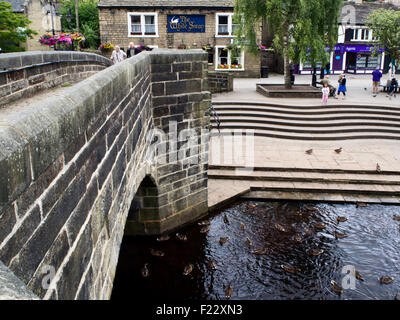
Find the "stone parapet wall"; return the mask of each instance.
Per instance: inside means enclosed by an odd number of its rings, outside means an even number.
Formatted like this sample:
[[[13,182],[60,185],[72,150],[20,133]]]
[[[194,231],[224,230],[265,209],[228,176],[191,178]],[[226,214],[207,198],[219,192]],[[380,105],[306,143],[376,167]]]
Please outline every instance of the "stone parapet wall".
[[[43,90],[51,88],[67,83],[82,80],[111,65],[111,61],[104,57],[95,54],[79,52],[57,51],[48,52],[38,51],[37,52],[0,54],[0,108],[7,104],[23,98],[29,97]]]
[[[40,298],[49,299],[106,299],[110,297],[125,226],[134,234],[156,234],[175,229],[202,216],[207,213],[207,162],[208,140],[197,140],[198,152],[203,158],[202,163],[194,164],[190,160],[192,156],[184,145],[185,141],[177,143],[184,154],[180,160],[165,163],[158,161],[164,154],[173,157],[173,148],[158,148],[153,158],[148,156],[155,129],[169,134],[170,121],[175,121],[179,132],[188,127],[196,132],[209,127],[210,94],[207,90],[207,55],[199,51],[156,50],[152,52],[146,52],[104,70],[54,96],[19,110],[0,108],[0,260]],[[126,223],[135,195],[145,177],[150,177],[156,184],[158,206],[156,210],[132,219]],[[160,146],[168,142],[160,141],[154,145]]]
[[[211,93],[220,93],[233,91],[233,76],[231,73],[223,72],[209,72],[208,76],[209,82],[209,89]]]

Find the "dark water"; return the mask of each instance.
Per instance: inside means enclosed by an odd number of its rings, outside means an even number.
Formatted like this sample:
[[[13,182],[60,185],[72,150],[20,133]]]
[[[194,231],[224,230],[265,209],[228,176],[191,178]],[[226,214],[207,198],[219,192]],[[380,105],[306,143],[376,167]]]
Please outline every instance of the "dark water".
[[[163,299],[225,299],[225,288],[230,284],[233,288],[232,299],[385,299],[392,300],[400,290],[400,222],[393,220],[393,215],[400,215],[400,207],[396,206],[370,205],[366,207],[358,207],[348,204],[325,204],[307,205],[316,207],[318,211],[305,210],[307,204],[298,202],[245,202],[237,203],[210,217],[210,230],[207,235],[199,232],[202,227],[196,224],[179,231],[189,239],[185,242],[179,242],[173,234],[168,242],[157,242],[155,237],[149,238],[124,238],[114,284],[112,299]],[[362,274],[364,281],[356,280],[354,290],[346,288],[340,296],[332,290],[330,282],[334,280],[341,285],[343,280],[342,268],[347,265],[351,265]],[[140,271],[145,263],[149,264],[150,277],[143,278]],[[150,254],[150,247],[165,252],[165,257],[155,257]],[[190,263],[194,265],[194,271],[188,276],[183,275],[184,267]],[[382,276],[394,277],[394,282],[390,284],[381,284],[379,280]],[[281,268],[281,264],[293,266],[296,270],[295,274],[285,271]],[[252,254],[250,250],[267,248],[267,253],[263,255]],[[323,253],[317,256],[310,255],[309,249],[323,249]],[[209,260],[215,261],[217,269],[213,271],[206,268]],[[335,239],[334,232],[346,233],[347,237],[343,239]],[[326,223],[326,228],[320,232],[313,223]],[[276,229],[276,222],[285,227],[286,233]],[[349,219],[344,222],[337,222],[337,216],[345,216]],[[250,239],[253,245],[251,249],[245,244],[246,236]],[[224,245],[219,243],[220,237],[230,237]],[[303,241],[299,242],[295,240],[295,234],[301,234]],[[242,222],[246,226],[244,231],[240,226]],[[305,227],[312,233],[307,236]],[[224,221],[224,214],[228,219],[229,224]]]

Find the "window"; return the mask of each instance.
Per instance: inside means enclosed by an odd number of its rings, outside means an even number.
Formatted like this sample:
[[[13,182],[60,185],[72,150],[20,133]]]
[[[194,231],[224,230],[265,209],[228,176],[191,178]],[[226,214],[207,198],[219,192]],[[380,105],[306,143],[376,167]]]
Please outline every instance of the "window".
[[[216,46],[216,55],[215,60],[216,66],[216,70],[244,71],[244,51],[240,48],[234,48],[230,49],[229,47],[220,46]]]
[[[351,37],[351,41],[370,41],[375,40],[373,36],[372,35],[372,31],[368,30],[370,29],[362,28],[358,28],[356,29],[348,29],[350,33]]]
[[[239,26],[233,22],[235,22],[233,18],[233,13],[217,13],[216,16],[216,36],[223,37],[233,37],[235,31],[238,27]]]
[[[158,17],[157,13],[128,13],[128,37],[158,37]]]

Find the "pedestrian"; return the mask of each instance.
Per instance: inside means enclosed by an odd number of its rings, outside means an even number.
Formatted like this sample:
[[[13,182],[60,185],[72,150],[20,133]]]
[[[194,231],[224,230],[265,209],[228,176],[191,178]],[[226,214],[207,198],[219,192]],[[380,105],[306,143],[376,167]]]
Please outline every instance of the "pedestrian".
[[[329,93],[330,91],[327,83],[326,82],[323,84],[322,93],[322,102],[325,106],[327,104],[328,100]]]
[[[121,50],[119,46],[115,46],[115,48],[112,53],[111,58],[110,58],[114,65],[115,64],[116,64],[123,61],[126,57],[126,53],[125,52]]]
[[[346,95],[346,79],[344,74],[341,74],[339,77],[338,84],[339,82],[338,92],[338,96],[340,96],[340,93],[343,93],[343,100],[345,99]]]
[[[327,76],[319,82],[324,86],[326,84],[328,86],[329,90],[329,95],[335,98],[335,99],[339,99],[338,98],[336,95],[336,89],[335,87],[331,85],[329,76]]]
[[[395,94],[398,87],[398,82],[396,78],[392,78],[392,79],[389,85],[388,92],[389,90],[388,95],[388,96],[390,100],[392,96],[396,97],[396,95]]]
[[[134,43],[135,42],[131,42],[130,41],[129,46],[127,50],[127,58],[129,58],[135,55],[136,49]]]
[[[372,73],[373,79],[372,78],[373,83],[373,87],[372,89],[373,93],[373,97],[377,97],[376,96],[378,93],[379,89],[380,81],[382,77],[382,74],[379,69],[377,69]]]

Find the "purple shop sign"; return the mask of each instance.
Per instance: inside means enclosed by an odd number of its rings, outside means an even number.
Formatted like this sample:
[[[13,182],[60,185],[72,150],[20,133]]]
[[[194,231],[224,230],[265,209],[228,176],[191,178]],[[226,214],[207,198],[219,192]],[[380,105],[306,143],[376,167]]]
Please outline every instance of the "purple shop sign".
[[[374,46],[362,45],[335,45],[334,50],[335,52],[339,52],[343,54],[343,53],[348,52],[362,52],[369,53],[373,52],[375,47]],[[378,52],[382,53],[383,52],[386,50],[383,48],[379,48]],[[326,47],[326,50],[329,51],[329,47]]]

